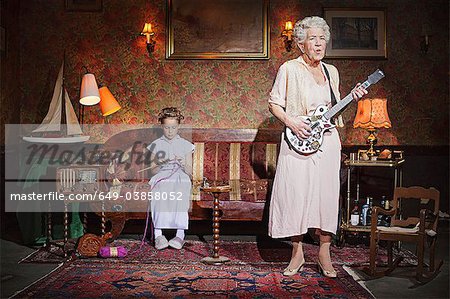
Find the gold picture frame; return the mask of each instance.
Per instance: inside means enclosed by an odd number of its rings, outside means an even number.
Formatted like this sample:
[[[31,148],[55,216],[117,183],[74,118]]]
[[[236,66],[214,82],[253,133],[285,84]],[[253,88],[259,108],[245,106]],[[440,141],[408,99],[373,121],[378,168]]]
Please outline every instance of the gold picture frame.
[[[269,38],[270,34],[268,16],[269,0],[167,0],[166,59],[269,59]]]
[[[382,8],[324,8],[324,18],[330,27],[331,33],[331,37],[326,49],[326,58],[337,59],[387,59],[387,49],[386,38],[387,34],[386,17],[386,9]]]

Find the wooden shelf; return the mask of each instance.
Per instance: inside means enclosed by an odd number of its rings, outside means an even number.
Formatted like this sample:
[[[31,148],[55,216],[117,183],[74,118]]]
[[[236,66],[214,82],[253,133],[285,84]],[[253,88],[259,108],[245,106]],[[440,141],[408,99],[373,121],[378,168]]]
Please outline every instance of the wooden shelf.
[[[347,225],[344,223],[341,228],[345,231],[356,232],[370,232],[371,228],[370,226],[359,226],[361,225],[355,226],[351,225]]]
[[[359,167],[357,166],[366,167],[393,167],[397,167],[402,164],[403,164],[405,160],[404,159],[390,160],[378,160],[374,161],[352,160],[346,159],[344,162],[345,165],[352,167]]]

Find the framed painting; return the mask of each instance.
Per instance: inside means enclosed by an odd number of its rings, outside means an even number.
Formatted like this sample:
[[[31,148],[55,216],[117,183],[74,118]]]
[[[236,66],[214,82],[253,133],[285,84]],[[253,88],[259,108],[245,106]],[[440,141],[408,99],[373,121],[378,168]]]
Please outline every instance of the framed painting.
[[[355,9],[347,8],[324,8],[324,18],[330,27],[331,33],[331,38],[327,47],[326,58],[338,58],[383,59],[387,59],[386,32],[386,9],[363,9],[359,8]]]
[[[102,10],[102,0],[65,0],[65,9],[68,11],[93,12],[97,12]]]
[[[268,18],[269,0],[167,0],[166,59],[269,59],[269,27]]]

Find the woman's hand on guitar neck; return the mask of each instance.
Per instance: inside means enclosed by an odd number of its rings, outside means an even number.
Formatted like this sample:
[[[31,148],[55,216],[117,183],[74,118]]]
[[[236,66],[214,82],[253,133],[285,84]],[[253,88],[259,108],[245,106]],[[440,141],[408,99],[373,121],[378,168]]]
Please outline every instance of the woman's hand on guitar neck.
[[[366,89],[363,87],[361,83],[358,83],[351,92],[352,96],[355,101],[357,101],[361,98],[366,94],[368,93]]]
[[[286,126],[291,129],[294,134],[298,137],[302,139],[307,139],[311,134],[311,127],[309,126],[309,122],[306,121],[300,118],[298,119],[287,118],[286,121]]]

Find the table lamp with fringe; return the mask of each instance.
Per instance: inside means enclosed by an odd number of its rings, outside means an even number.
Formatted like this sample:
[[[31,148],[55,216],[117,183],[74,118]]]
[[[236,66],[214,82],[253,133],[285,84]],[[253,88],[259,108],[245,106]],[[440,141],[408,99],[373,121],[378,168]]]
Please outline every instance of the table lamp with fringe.
[[[369,157],[375,156],[374,146],[377,142],[377,138],[376,133],[378,128],[391,128],[392,126],[391,122],[388,115],[387,106],[387,99],[383,98],[371,98],[367,99],[361,99],[358,103],[357,112],[354,121],[353,127],[367,129],[370,135],[367,138],[367,142],[370,146],[369,150],[366,152]]]

